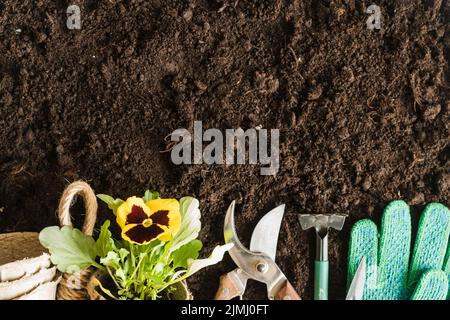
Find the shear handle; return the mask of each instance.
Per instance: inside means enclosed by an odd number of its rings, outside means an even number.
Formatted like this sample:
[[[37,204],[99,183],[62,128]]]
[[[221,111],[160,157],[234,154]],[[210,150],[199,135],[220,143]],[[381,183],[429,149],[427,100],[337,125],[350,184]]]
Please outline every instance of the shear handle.
[[[247,280],[242,271],[237,268],[237,269],[225,274],[220,277],[220,282],[219,287],[213,300],[230,300],[234,298],[242,296],[245,291]]]
[[[290,283],[290,282],[286,280],[285,284],[283,286],[275,295],[274,299],[277,300],[301,300],[300,296],[297,293],[293,287]]]

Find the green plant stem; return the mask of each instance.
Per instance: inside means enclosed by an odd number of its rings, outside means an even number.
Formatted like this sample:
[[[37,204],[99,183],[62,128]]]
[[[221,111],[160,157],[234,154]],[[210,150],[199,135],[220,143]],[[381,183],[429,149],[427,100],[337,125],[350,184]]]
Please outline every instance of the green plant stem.
[[[130,251],[131,259],[133,267],[134,269],[136,266],[135,262],[134,249],[134,244],[132,243],[130,243]]]
[[[101,271],[106,271],[105,267],[102,265],[94,261],[93,263],[92,261],[92,266],[97,268],[98,269],[103,270]]]
[[[116,280],[109,267],[106,267],[106,269],[108,273],[114,282],[116,286],[118,289],[118,291],[121,287]]]
[[[131,278],[134,278],[136,274],[136,273],[140,273],[139,270],[140,272],[140,267],[142,263],[142,262],[147,255],[146,253],[145,255],[139,258],[139,261],[131,276]],[[138,275],[138,279],[140,280],[140,278]]]
[[[142,283],[143,282],[145,281],[144,273],[145,269],[145,266],[149,258],[148,253],[147,251],[146,253],[142,260],[146,262],[143,265],[144,267],[139,268],[138,275],[137,274],[138,281]]]
[[[160,292],[164,290],[168,287],[170,287],[170,286],[179,282],[182,281],[188,277],[188,276],[181,276],[177,278],[168,282],[163,286],[158,289],[158,292]]]
[[[118,300],[118,298],[113,295],[108,289],[104,288],[102,284],[99,282],[100,289],[104,292],[102,293],[104,293],[114,300]]]

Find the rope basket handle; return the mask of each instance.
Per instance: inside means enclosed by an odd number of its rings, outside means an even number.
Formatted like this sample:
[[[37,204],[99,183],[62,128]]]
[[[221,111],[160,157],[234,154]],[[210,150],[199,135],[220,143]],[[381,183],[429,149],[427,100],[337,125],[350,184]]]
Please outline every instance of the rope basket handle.
[[[83,198],[85,207],[86,214],[82,231],[87,235],[92,235],[94,228],[97,216],[97,211],[98,207],[97,200],[95,194],[90,185],[83,181],[77,181],[70,184],[64,191],[60,200],[58,210],[58,215],[60,222],[60,226],[73,226],[70,212],[70,208],[72,205],[76,196],[79,195]]]
[[[64,191],[61,197],[58,208],[58,216],[61,226],[73,226],[70,212],[70,208],[74,202],[76,196],[81,196],[83,200],[86,213],[84,223],[81,231],[88,236],[92,236],[97,216],[97,212],[98,206],[95,194],[89,184],[83,181],[77,181],[70,184]],[[93,271],[92,269],[86,269],[72,274],[63,273],[61,281],[58,287],[57,296],[57,300],[83,300],[90,299],[86,289]]]

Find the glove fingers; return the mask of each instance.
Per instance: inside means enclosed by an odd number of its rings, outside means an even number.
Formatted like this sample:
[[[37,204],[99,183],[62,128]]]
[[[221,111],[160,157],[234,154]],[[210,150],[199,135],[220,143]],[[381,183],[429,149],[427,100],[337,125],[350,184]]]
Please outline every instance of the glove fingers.
[[[443,267],[443,270],[448,274],[450,274],[450,241],[447,245],[447,252]]]
[[[444,260],[446,253],[450,231],[450,211],[443,205],[439,203],[430,203],[425,209],[420,219],[417,235],[413,252],[408,284],[408,288],[414,288],[423,273],[428,270],[442,270],[444,266]]]
[[[431,270],[426,272],[425,272],[418,282],[415,290],[410,300],[445,300],[448,292],[448,276],[444,271],[440,270]]]
[[[348,271],[347,280],[349,287],[356,271],[363,257],[366,257],[366,280],[363,300],[368,300],[375,299],[376,287],[376,273],[377,259],[378,233],[377,226],[371,220],[365,219],[355,223],[351,231],[348,264]]]
[[[407,298],[407,289],[408,265],[410,253],[411,239],[411,219],[408,205],[403,201],[397,200],[389,203],[385,208],[382,219],[381,234],[379,249],[378,264],[378,284],[380,291],[377,298],[385,300],[401,300]]]
[[[447,251],[447,252],[443,268],[444,272],[448,275],[449,287],[448,295],[447,296],[447,300],[450,300],[450,241],[447,246],[448,246]]]

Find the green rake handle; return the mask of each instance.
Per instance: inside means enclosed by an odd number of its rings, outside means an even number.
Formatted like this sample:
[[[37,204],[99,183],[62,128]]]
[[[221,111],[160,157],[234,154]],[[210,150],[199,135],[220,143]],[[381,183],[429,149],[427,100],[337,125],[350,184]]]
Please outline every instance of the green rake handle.
[[[315,261],[314,290],[314,299],[317,300],[328,300],[328,288],[329,266],[329,261]]]

